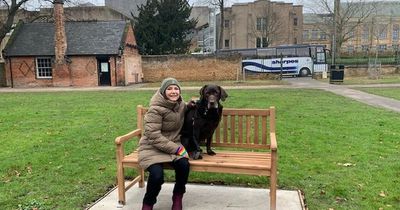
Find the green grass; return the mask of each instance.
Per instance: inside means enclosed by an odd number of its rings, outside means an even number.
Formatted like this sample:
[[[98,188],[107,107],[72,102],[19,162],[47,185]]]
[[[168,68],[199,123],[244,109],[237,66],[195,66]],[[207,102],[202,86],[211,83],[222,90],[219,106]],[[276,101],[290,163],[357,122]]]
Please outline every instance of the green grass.
[[[377,84],[396,84],[400,83],[400,75],[398,74],[395,74],[391,75],[382,75],[382,77],[378,79],[369,79],[368,76],[346,76],[345,74],[342,85],[358,85]],[[329,78],[327,79],[320,79],[320,81],[329,82]]]
[[[15,209],[35,206],[39,206],[43,209],[82,209],[87,204],[98,198],[115,185],[115,175],[116,171],[114,138],[136,128],[135,106],[139,104],[147,105],[153,91],[108,92],[13,93],[0,93],[0,145],[0,206],[4,209]],[[400,114],[368,106],[343,97],[317,90],[273,89],[275,90],[228,90],[229,97],[225,103],[225,107],[237,107],[266,108],[274,105],[277,109],[277,133],[279,153],[279,189],[299,189],[305,192],[306,201],[310,209],[377,209],[381,207],[385,209],[394,209],[400,206],[400,167],[397,160],[400,156]],[[197,182],[257,187],[268,187],[265,177],[244,176],[194,172],[190,176],[190,182]],[[185,100],[193,95],[197,95],[197,91],[187,91],[184,95]],[[167,180],[173,180],[172,173],[167,173]],[[133,175],[132,171],[126,175]],[[346,163],[352,164],[346,167]]]
[[[400,88],[396,87],[398,88],[388,87],[384,87],[386,88],[356,88],[359,90],[364,91],[369,93],[386,97],[392,98],[398,100],[400,100]]]

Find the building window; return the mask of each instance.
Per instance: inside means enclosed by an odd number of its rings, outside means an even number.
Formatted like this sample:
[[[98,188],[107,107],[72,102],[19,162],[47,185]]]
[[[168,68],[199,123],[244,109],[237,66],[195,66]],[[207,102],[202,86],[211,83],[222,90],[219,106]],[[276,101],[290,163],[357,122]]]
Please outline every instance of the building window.
[[[230,20],[224,20],[224,26],[225,28],[229,28],[230,26]]]
[[[327,40],[327,34],[325,32],[321,32],[320,35],[320,40]]]
[[[303,30],[303,39],[305,40],[309,40],[309,31],[307,30]]]
[[[354,31],[349,31],[349,34],[348,32],[349,39],[350,39],[354,40],[355,39],[355,35]]]
[[[393,25],[393,29],[392,40],[394,41],[398,41],[399,39],[399,35],[400,29],[399,25],[395,24],[397,25]]]
[[[314,30],[316,29],[312,30],[311,35],[311,39],[316,40],[318,37],[318,30]]]
[[[369,38],[369,29],[368,25],[365,25],[363,26],[362,37],[363,40],[368,40]]]
[[[296,26],[298,25],[298,18],[294,18],[293,21],[293,25]]]
[[[41,58],[36,58],[36,72],[37,78],[52,78],[52,65],[51,58],[47,57],[39,57]]]
[[[229,48],[230,42],[229,44],[229,40],[226,39],[224,43],[225,48]]]
[[[385,40],[387,37],[387,31],[385,25],[379,25],[379,39],[381,40]]]
[[[393,44],[392,47],[393,51],[398,51],[399,49],[399,45],[397,44]]]
[[[256,40],[256,47],[259,48],[268,47],[267,44],[267,38],[264,37],[262,38],[257,37]]]
[[[260,30],[265,30],[266,28],[266,18],[257,18],[256,27],[257,30],[262,31]]]
[[[383,52],[387,49],[387,45],[385,44],[381,45],[378,45],[378,50],[379,52]]]
[[[354,51],[354,46],[353,45],[349,45],[347,48],[349,49],[347,50],[349,54],[352,54]]]
[[[368,52],[369,50],[369,45],[361,45],[362,51],[364,52]]]

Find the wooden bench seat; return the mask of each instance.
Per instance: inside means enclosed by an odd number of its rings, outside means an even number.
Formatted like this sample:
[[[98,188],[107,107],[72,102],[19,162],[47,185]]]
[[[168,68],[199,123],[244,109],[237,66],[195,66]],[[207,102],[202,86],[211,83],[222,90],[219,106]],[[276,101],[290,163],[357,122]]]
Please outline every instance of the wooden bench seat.
[[[270,177],[270,210],[276,210],[277,172],[277,144],[275,134],[275,110],[273,106],[269,109],[224,109],[222,119],[219,126],[215,132],[212,145],[217,154],[213,157],[203,153],[203,159],[197,160],[190,160],[190,165],[191,171],[206,172],[253,175]],[[144,187],[144,171],[138,166],[138,152],[136,150],[128,154],[124,154],[124,142],[133,139],[139,140],[142,134],[143,124],[143,117],[148,109],[138,105],[137,110],[137,121],[138,129],[122,136],[117,137],[115,141],[117,148],[117,175],[119,203],[125,204],[125,192],[137,183],[140,187]],[[130,168],[137,169],[139,175],[125,185],[124,172],[124,168]]]

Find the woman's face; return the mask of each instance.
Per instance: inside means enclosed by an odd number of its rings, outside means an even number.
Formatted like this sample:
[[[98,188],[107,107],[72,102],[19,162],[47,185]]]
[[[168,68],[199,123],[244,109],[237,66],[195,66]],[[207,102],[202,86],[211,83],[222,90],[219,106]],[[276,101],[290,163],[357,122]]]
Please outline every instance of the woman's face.
[[[165,93],[166,96],[168,100],[173,101],[177,101],[179,99],[180,95],[180,90],[178,86],[176,85],[169,85],[166,90]]]

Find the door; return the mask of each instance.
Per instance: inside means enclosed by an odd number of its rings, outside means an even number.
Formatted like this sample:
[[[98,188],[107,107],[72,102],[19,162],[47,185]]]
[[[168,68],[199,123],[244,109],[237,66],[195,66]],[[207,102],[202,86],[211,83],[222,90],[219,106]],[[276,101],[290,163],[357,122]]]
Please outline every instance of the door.
[[[98,66],[99,84],[101,86],[110,86],[111,84],[110,66],[109,62],[109,58],[105,59],[98,59]]]

